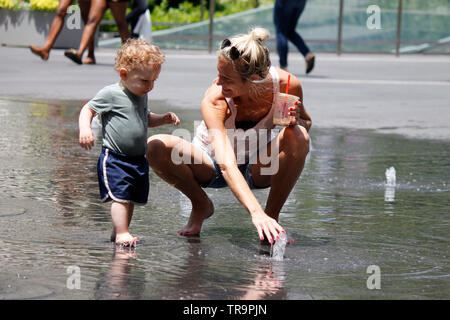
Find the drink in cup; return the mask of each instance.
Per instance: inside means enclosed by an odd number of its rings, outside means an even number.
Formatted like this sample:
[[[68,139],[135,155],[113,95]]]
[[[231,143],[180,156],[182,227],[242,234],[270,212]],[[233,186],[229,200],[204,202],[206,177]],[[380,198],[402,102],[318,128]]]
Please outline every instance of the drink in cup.
[[[290,122],[295,117],[289,115],[289,108],[295,106],[295,102],[299,100],[297,96],[284,93],[278,93],[278,94],[275,100],[275,105],[273,115],[273,122],[275,125],[288,126]]]

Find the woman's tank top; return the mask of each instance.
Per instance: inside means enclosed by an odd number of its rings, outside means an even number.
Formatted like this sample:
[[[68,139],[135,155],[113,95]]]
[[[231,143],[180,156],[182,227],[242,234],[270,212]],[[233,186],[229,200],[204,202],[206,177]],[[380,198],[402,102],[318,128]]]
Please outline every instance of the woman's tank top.
[[[273,119],[273,114],[275,98],[279,91],[280,87],[279,75],[275,67],[271,66],[269,70],[272,77],[273,87],[273,97],[272,106],[268,113],[258,122],[252,127],[246,130],[236,128],[236,120],[237,110],[232,98],[226,98],[226,101],[231,112],[230,116],[225,121],[225,128],[227,129],[227,133],[233,146],[235,154],[237,158],[238,165],[248,163],[250,159],[256,156],[258,150],[265,147],[276,135],[272,130],[274,128]],[[206,125],[204,121],[202,121],[196,130],[192,143],[200,147],[212,157],[214,158],[214,154]]]

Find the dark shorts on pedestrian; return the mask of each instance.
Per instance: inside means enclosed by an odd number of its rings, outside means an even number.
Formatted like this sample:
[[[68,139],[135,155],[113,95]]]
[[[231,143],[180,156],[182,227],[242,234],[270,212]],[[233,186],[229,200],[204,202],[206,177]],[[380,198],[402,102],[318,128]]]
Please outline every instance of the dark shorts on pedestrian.
[[[128,203],[132,202],[139,205],[147,204],[149,191],[149,168],[147,160],[144,156],[132,157],[119,153],[107,148],[103,147],[102,152],[99,158],[97,166],[101,202],[114,201],[124,203]]]

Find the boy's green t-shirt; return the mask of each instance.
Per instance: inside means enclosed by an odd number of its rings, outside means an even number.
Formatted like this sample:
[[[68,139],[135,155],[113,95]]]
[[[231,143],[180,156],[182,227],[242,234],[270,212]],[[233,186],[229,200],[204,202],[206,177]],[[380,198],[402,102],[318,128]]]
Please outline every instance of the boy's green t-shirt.
[[[147,148],[147,140],[148,118],[149,113],[147,95],[140,97],[133,94],[118,83],[104,87],[98,92],[96,96],[87,103],[89,107],[100,115],[102,124],[103,146],[123,154],[131,156],[140,156],[145,155]]]

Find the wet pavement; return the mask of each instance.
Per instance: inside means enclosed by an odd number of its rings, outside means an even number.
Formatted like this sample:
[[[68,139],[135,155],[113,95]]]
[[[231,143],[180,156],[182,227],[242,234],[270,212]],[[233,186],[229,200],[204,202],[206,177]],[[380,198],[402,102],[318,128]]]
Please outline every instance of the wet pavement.
[[[25,49],[1,47],[0,97],[0,241],[2,245],[0,273],[0,299],[382,299],[446,299],[450,297],[449,285],[450,129],[447,123],[450,105],[449,56],[406,56],[402,57],[359,55],[319,55],[317,69],[312,76],[305,77],[301,71],[297,73],[303,85],[306,105],[313,119],[311,138],[312,148],[302,175],[281,212],[280,223],[297,242],[286,247],[284,261],[272,261],[267,253],[271,249],[260,245],[250,218],[228,189],[207,190],[216,207],[215,214],[205,222],[200,238],[183,238],[176,233],[187,221],[190,211],[190,201],[151,172],[151,190],[148,205],[136,209],[131,228],[142,240],[135,250],[117,248],[108,241],[111,228],[109,205],[100,204],[95,166],[100,149],[100,139],[92,151],[82,150],[77,143],[77,119],[80,106],[106,84],[118,81],[112,67],[114,51],[98,50],[98,66],[77,66],[64,58],[61,51],[54,51],[49,62],[40,61]],[[167,61],[149,101],[153,112],[175,111],[181,118],[181,127],[193,132],[194,122],[200,120],[199,103],[205,90],[215,76],[215,56],[197,52],[167,52]],[[386,185],[385,170],[392,166],[396,169],[397,183],[393,188]],[[149,134],[173,132],[171,127],[149,129]],[[302,60],[292,56],[292,68],[303,70]],[[264,204],[268,190],[258,190],[254,194]],[[379,269],[380,290],[372,276]]]

